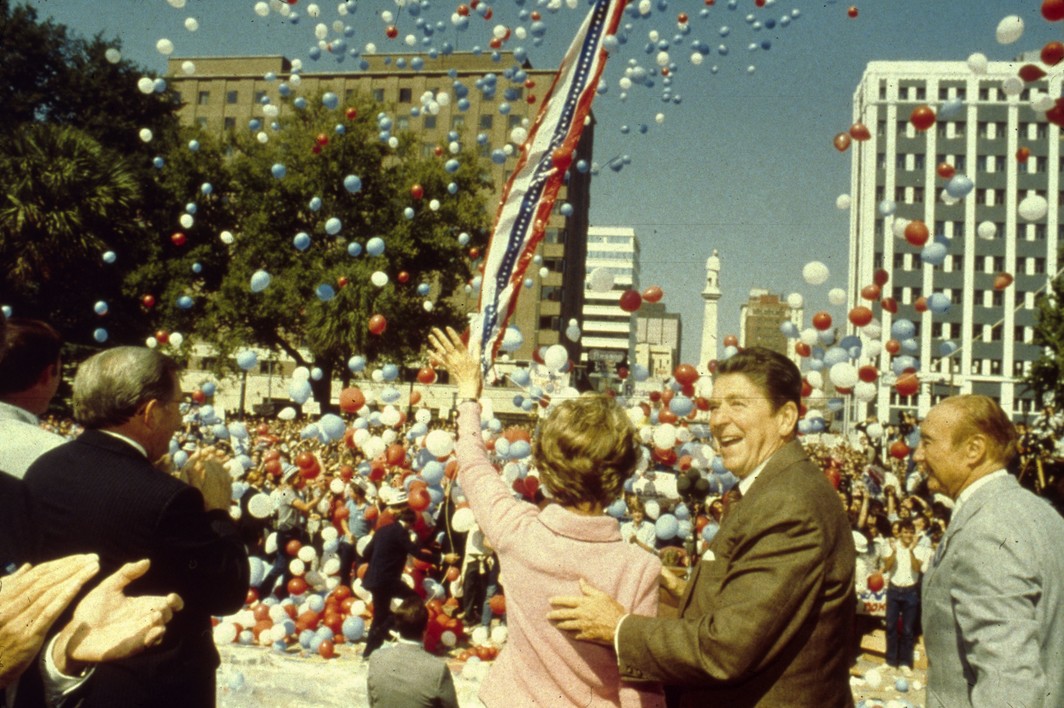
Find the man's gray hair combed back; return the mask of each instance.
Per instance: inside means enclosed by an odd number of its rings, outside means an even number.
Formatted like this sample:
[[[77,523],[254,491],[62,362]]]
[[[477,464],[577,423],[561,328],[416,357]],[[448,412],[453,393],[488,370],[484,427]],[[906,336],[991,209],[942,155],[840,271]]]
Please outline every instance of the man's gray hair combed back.
[[[165,402],[170,401],[176,393],[174,388],[179,368],[176,362],[165,355],[144,347],[125,346],[113,348],[94,355],[79,366],[73,385],[73,402],[74,416],[76,421],[90,430],[120,425],[126,422],[145,404],[153,399]]]

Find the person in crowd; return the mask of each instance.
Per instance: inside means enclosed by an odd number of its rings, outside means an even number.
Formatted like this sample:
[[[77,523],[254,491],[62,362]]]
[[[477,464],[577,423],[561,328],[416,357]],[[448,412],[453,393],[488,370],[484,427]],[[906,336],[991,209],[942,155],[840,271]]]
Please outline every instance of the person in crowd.
[[[650,553],[657,553],[656,547],[657,539],[655,525],[646,519],[644,505],[637,499],[630,509],[630,520],[620,525],[620,533],[623,541],[637,546]]]
[[[61,338],[56,330],[44,322],[22,318],[11,318],[6,325],[4,353],[0,356],[0,470],[20,478],[24,475],[30,464],[43,453],[66,442],[65,438],[42,428],[38,417],[47,410],[61,380]]]
[[[349,483],[346,487],[347,498],[345,501],[346,517],[342,516],[340,521],[341,531],[339,547],[340,575],[340,585],[349,586],[353,567],[358,557],[357,548],[358,541],[369,533],[369,528],[365,516],[368,505],[365,489],[359,484]]]
[[[615,647],[622,676],[666,683],[677,705],[761,706],[798,705],[825,707],[853,705],[849,676],[851,639],[855,616],[855,548],[848,520],[834,489],[821,470],[811,463],[796,436],[802,384],[801,374],[793,362],[776,352],[753,346],[720,362],[709,403],[710,429],[725,467],[740,480],[730,492],[721,527],[686,584],[676,578],[667,586],[679,599],[679,618],[655,618],[632,613],[598,588],[585,586],[583,596],[555,596],[550,618],[577,638]]]
[[[266,598],[270,596],[278,579],[281,579],[280,591],[282,595],[287,593],[287,584],[291,577],[289,566],[291,559],[287,552],[288,545],[294,540],[302,544],[309,541],[309,536],[305,528],[304,517],[309,517],[328,492],[324,477],[320,477],[313,483],[317,495],[308,502],[296,485],[301,483],[299,466],[291,465],[283,471],[282,482],[276,496],[277,509],[276,514],[276,556],[272,567],[264,578],[259,588],[260,597]]]
[[[982,395],[962,395],[948,398],[932,408],[922,423],[914,460],[928,476],[929,488],[955,501],[949,526],[924,574],[922,603],[925,644],[928,657],[927,705],[932,706],[1064,706],[1064,557],[1058,544],[1064,536],[1064,520],[1044,501],[1023,488],[1005,469],[1015,453],[1016,434],[1011,422],[995,401]]]
[[[392,496],[390,505],[396,514],[393,522],[385,525],[376,530],[364,551],[368,567],[362,581],[364,587],[372,593],[373,607],[373,616],[363,653],[363,658],[368,658],[382,645],[394,623],[392,604],[395,599],[417,598],[416,592],[403,582],[402,575],[409,556],[414,556],[430,562],[435,559],[435,555],[430,549],[420,546],[411,536],[418,514],[406,505],[407,499],[404,493]]]
[[[929,548],[918,545],[915,535],[914,523],[910,520],[901,520],[899,524],[899,537],[891,539],[884,549],[883,569],[889,576],[886,604],[886,665],[895,670],[900,669],[905,676],[910,677],[912,672],[916,631],[920,617],[920,582],[923,569],[932,556]]]
[[[482,623],[492,587],[497,590],[498,568],[498,559],[490,543],[479,526],[474,526],[467,534],[466,547],[463,557],[462,580],[462,618],[465,623],[471,625]],[[490,608],[488,611],[487,624],[490,624]]]
[[[445,332],[434,328],[429,339],[431,357],[447,370],[460,398],[457,445],[458,478],[480,527],[500,558],[501,579],[506,588],[509,638],[478,694],[488,707],[512,705],[516,695],[536,705],[663,705],[663,696],[658,685],[623,681],[610,648],[576,643],[547,621],[548,596],[559,589],[577,592],[582,578],[589,577],[618,597],[624,610],[653,615],[657,608],[657,588],[662,566],[658,558],[622,541],[616,520],[602,513],[607,505],[621,496],[625,480],[632,474],[639,457],[637,435],[624,410],[608,397],[583,397],[557,404],[542,423],[533,443],[533,460],[543,488],[553,501],[542,508],[516,499],[491,462],[481,435],[479,398],[483,384],[479,358],[464,345],[456,331],[450,328]]]
[[[428,622],[428,613],[423,602],[418,597],[407,597],[394,609],[394,624],[398,637],[395,645],[374,653],[369,661],[367,677],[368,694],[371,708],[457,708],[458,704],[454,682],[446,662],[428,653],[423,647],[423,638]]]
[[[171,438],[181,423],[178,366],[172,359],[145,347],[117,347],[94,355],[79,366],[73,389],[74,416],[87,429],[81,436],[42,455],[27,471],[25,480],[40,533],[39,562],[79,553],[96,553],[103,573],[109,575],[127,563],[146,558],[149,566],[128,586],[131,594],[179,595],[185,608],[174,616],[160,642],[139,655],[96,665],[92,679],[78,693],[81,706],[209,706],[215,703],[215,671],[220,661],[212,639],[210,616],[232,613],[242,607],[248,590],[248,557],[229,514],[231,488],[229,476],[220,465],[194,465],[187,484],[152,465],[167,453]],[[81,593],[99,586],[90,580]]]

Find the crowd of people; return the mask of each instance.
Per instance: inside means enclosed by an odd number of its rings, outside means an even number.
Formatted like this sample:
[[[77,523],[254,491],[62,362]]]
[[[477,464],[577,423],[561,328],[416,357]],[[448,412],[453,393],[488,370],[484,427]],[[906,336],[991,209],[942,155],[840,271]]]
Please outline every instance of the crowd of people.
[[[907,414],[893,427],[869,421],[853,436],[797,435],[802,375],[789,360],[764,349],[744,350],[719,364],[705,430],[642,421],[642,432],[613,397],[591,395],[554,403],[539,423],[504,427],[481,409],[481,365],[453,330],[433,332],[426,349],[459,390],[455,415],[442,421],[421,417],[390,426],[360,414],[337,435],[303,421],[224,420],[180,391],[177,363],[147,347],[110,348],[80,364],[73,387],[74,420],[44,418],[60,377],[60,337],[43,322],[9,321],[0,362],[0,676],[6,705],[213,705],[219,643],[233,642],[333,656],[336,644],[362,642],[361,655],[369,660],[368,696],[377,705],[456,705],[453,682],[440,656],[497,658],[479,694],[486,706],[509,704],[518,695],[544,705],[852,705],[851,670],[862,635],[884,629],[888,677],[910,678],[921,631],[930,660],[928,705],[1064,705],[1064,617],[1059,595],[1064,567],[1052,544],[1064,521],[1006,472],[1015,454],[1030,454],[1032,432],[1015,429],[992,400],[958,395],[936,406],[922,422]]]

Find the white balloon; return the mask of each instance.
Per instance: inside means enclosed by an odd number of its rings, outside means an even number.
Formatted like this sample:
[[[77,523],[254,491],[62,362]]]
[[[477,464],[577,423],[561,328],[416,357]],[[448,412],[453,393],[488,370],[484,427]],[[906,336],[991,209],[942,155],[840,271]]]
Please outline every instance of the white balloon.
[[[192,227],[194,223],[194,218],[189,214],[185,213],[180,216],[179,221],[180,225],[184,228],[188,229]]]
[[[828,294],[828,300],[833,305],[840,306],[846,304],[847,300],[847,294],[845,290],[841,288],[832,288]]]
[[[258,493],[248,501],[248,510],[251,516],[260,519],[265,519],[271,516],[274,511],[274,505],[269,495],[262,493]]]
[[[811,285],[821,285],[828,279],[830,272],[827,266],[821,262],[817,261],[811,261],[804,266],[802,274],[805,281]]]
[[[891,227],[894,237],[900,239],[905,239],[905,230],[910,222],[909,220],[897,216],[893,221]]]
[[[454,531],[458,533],[465,533],[471,530],[476,524],[474,515],[471,509],[464,507],[456,510],[452,516],[451,522],[451,526]]]
[[[838,388],[852,389],[858,383],[859,379],[857,370],[855,366],[848,362],[841,362],[832,366],[830,372],[830,378],[833,384]]]
[[[1017,96],[1022,92],[1024,85],[1023,80],[1016,76],[1010,76],[1002,81],[1002,92],[1007,96]]]
[[[799,339],[808,346],[813,346],[819,344],[819,331],[812,327],[808,327],[800,332]]]
[[[345,486],[343,480],[338,478],[334,478],[330,483],[330,491],[334,494],[339,494],[343,493]],[[335,527],[326,527],[334,530],[335,530]]]
[[[1019,204],[1017,210],[1018,214],[1024,219],[1028,221],[1034,221],[1042,219],[1046,216],[1048,209],[1048,201],[1043,197],[1036,194],[1031,194],[1024,198]]]
[[[823,388],[823,377],[820,371],[810,371],[806,373],[805,379],[812,388],[819,390]]]
[[[653,433],[652,439],[656,448],[663,450],[670,449],[675,446],[677,438],[677,428],[671,424],[666,423],[658,426]]]
[[[302,576],[306,571],[305,562],[298,558],[296,558],[291,560],[288,566],[290,574],[294,576]]]
[[[554,371],[558,371],[568,363],[568,352],[565,347],[559,344],[555,344],[548,347],[543,357],[545,366]]]
[[[791,293],[787,298],[787,305],[793,309],[798,309],[802,307],[804,302],[804,299],[802,295],[798,293]]]
[[[180,347],[184,341],[184,338],[182,334],[178,332],[170,333],[169,344],[174,348],[180,348]]]
[[[1024,23],[1021,17],[1015,15],[1011,15],[1003,18],[999,23],[995,32],[995,37],[998,42],[1003,45],[1011,44],[1020,39],[1024,32]]]
[[[601,293],[610,291],[613,287],[614,279],[613,273],[607,268],[603,267],[598,267],[593,270],[589,277],[589,283],[592,291]]]
[[[151,141],[153,138],[153,133],[150,129],[146,128],[142,128],[139,132],[139,136],[142,141],[146,143]]]
[[[987,72],[988,64],[988,60],[985,54],[979,53],[977,52],[970,55],[967,61],[967,64],[970,70],[975,74],[984,74]]]
[[[181,68],[183,73],[187,75],[192,75],[196,72],[196,67],[195,63],[189,60],[187,60],[182,63]]]
[[[840,210],[844,211],[849,209],[851,205],[851,199],[850,195],[846,194],[842,194],[837,197],[836,202],[836,208]]]
[[[990,240],[996,236],[997,232],[997,225],[991,221],[983,221],[978,224],[976,232],[979,238]]]
[[[858,381],[853,388],[853,394],[856,399],[862,402],[869,402],[875,399],[877,392],[876,384],[862,381]],[[871,425],[868,430],[871,431]]]
[[[197,19],[193,17],[187,17],[184,23],[185,29],[190,32],[196,32],[199,28],[199,23]]]
[[[433,430],[428,433],[425,438],[425,446],[429,453],[438,458],[448,456],[454,448],[454,440],[452,436],[449,432],[442,430]]]
[[[375,286],[379,288],[383,287],[388,284],[389,278],[387,274],[381,271],[376,271],[370,276],[371,283]]]
[[[277,415],[277,419],[284,421],[290,421],[296,418],[297,413],[294,407],[288,406],[279,411]]]
[[[150,94],[154,92],[154,80],[149,77],[141,77],[138,81],[137,86],[139,91],[144,94]]]
[[[174,50],[174,46],[171,40],[164,38],[160,38],[156,44],[156,48],[159,53],[165,56],[169,56]]]
[[[309,380],[310,376],[310,372],[308,368],[303,366],[300,366],[293,370],[291,377],[293,381],[305,381]]]
[[[307,564],[312,563],[317,558],[317,554],[315,548],[309,545],[305,545],[300,548],[297,555],[298,559]]]

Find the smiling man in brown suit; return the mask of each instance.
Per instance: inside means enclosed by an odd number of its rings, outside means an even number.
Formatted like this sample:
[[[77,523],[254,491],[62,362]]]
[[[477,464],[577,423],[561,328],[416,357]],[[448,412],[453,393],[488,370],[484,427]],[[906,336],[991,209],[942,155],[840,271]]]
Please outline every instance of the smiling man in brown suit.
[[[669,687],[670,704],[682,706],[788,706],[847,707],[853,704],[848,678],[851,637],[855,613],[854,581],[855,553],[849,526],[834,489],[795,438],[800,403],[801,377],[796,365],[777,353],[756,347],[737,354],[720,364],[710,403],[710,427],[725,466],[739,478],[718,533],[686,584],[666,582],[679,601],[679,619],[624,615],[619,604],[588,585],[583,597],[554,597],[551,615],[560,628],[576,632],[576,638],[615,645],[623,678],[660,681]]]

